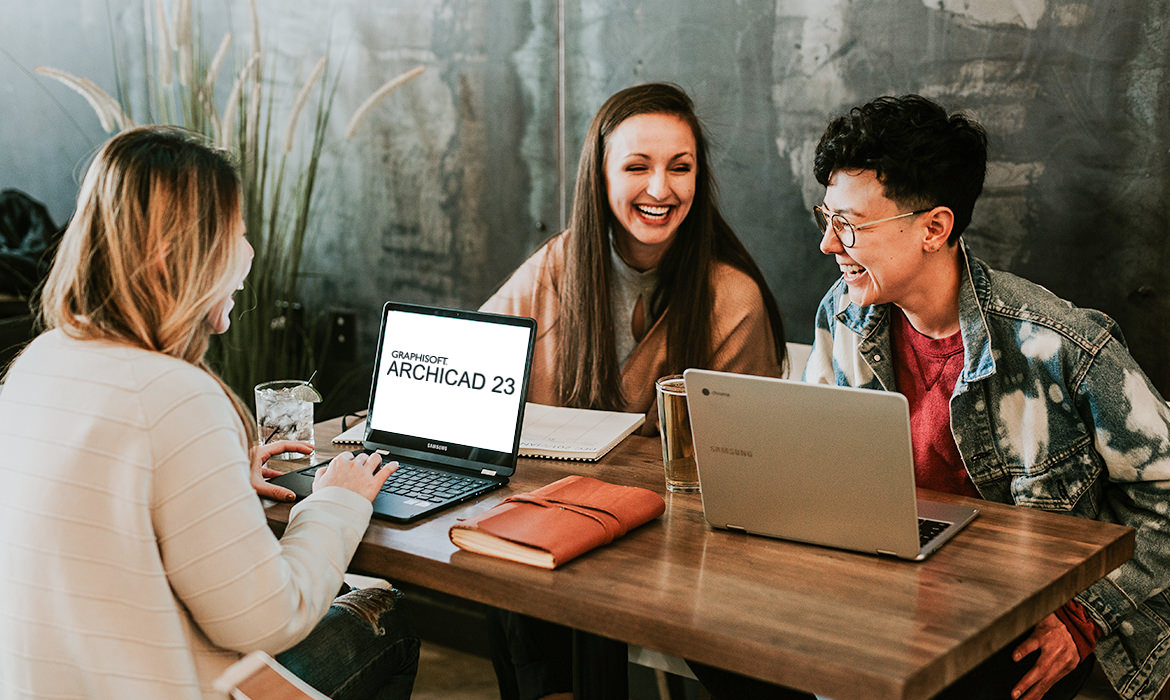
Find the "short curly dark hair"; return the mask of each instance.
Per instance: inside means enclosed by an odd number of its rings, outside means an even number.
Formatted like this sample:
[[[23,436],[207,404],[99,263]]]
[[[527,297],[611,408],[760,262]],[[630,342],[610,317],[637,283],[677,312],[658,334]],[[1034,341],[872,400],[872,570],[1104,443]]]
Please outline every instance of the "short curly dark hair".
[[[981,125],[968,116],[958,113],[949,115],[942,106],[919,95],[885,96],[853,109],[831,121],[817,145],[814,164],[815,178],[826,187],[833,173],[842,170],[873,170],[884,187],[885,196],[910,210],[946,205],[954,212],[955,220],[949,241],[955,242],[970,222],[975,202],[981,193],[986,172],[987,134]]]

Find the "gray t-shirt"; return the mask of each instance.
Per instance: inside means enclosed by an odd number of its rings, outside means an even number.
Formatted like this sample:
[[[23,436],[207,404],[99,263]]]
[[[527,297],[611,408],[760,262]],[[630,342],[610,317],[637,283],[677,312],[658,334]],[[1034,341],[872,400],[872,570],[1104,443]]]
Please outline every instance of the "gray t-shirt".
[[[615,344],[619,366],[624,364],[639,342],[633,335],[632,320],[637,301],[641,296],[644,316],[642,331],[644,336],[656,319],[651,316],[650,302],[658,282],[657,267],[643,272],[634,269],[621,258],[611,234],[611,257],[613,274],[611,293],[611,310],[615,331]]]

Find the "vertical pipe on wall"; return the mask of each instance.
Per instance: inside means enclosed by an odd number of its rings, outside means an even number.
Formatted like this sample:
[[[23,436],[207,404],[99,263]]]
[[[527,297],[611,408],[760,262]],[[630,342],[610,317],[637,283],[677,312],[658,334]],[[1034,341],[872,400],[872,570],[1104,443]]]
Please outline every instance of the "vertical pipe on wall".
[[[559,218],[557,231],[565,230],[567,224],[567,207],[568,197],[567,184],[569,180],[566,170],[566,135],[565,124],[566,116],[565,93],[565,11],[564,0],[557,0],[556,5],[557,39],[557,78],[556,82],[557,98],[556,154],[557,176],[557,189],[559,201]]]

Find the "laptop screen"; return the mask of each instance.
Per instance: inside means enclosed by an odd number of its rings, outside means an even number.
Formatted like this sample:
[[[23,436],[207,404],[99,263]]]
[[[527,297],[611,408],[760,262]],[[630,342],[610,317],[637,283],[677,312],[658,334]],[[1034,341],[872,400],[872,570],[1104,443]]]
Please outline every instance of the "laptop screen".
[[[531,361],[535,323],[530,319],[389,302],[385,305],[369,408],[367,441],[395,450],[396,455],[423,457],[443,463],[465,466],[485,465],[514,468]]]

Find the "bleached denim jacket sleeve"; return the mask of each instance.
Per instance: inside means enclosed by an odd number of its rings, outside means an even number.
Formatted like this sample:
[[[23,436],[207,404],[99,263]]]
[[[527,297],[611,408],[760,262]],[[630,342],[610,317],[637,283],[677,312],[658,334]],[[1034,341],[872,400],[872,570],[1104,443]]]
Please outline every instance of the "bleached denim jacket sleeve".
[[[1136,530],[1134,556],[1076,597],[1107,635],[1098,643],[1097,656],[1115,688],[1125,698],[1153,699],[1170,674],[1170,598],[1166,590],[1170,577],[1170,409],[1126,349],[1120,337],[1111,337],[1094,357],[1075,395],[1076,406],[1092,423],[1093,450],[1105,464],[1107,486],[1093,490],[1095,514],[1079,503],[1073,513],[1131,526]]]
[[[892,381],[885,385],[868,362],[876,354],[880,365],[881,353],[888,353],[889,341],[878,336],[876,343],[865,344],[863,340],[876,334],[887,312],[883,307],[870,307],[864,310],[850,304],[847,287],[840,278],[824,296],[817,310],[812,348],[802,379],[810,383],[822,383],[865,388],[895,390]],[[863,345],[873,345],[868,358],[863,354]]]
[[[1076,597],[1105,633],[1096,654],[1117,691],[1128,700],[1152,699],[1170,674],[1170,526],[1170,409],[1128,352],[1118,326],[1103,313],[1075,307],[1031,282],[991,269],[968,255],[960,295],[960,320],[965,348],[964,368],[951,399],[951,427],[968,472],[983,498],[1127,525],[1136,529],[1134,558]],[[895,390],[887,308],[849,306],[846,286],[839,280],[824,297],[817,313],[813,349],[804,377],[806,381]]]
[[[967,365],[951,400],[952,429],[974,483],[985,498],[1127,525],[1136,529],[1133,558],[1077,596],[1104,633],[1096,654],[1113,685],[1123,697],[1143,700],[1154,697],[1170,675],[1170,600],[1164,590],[1170,577],[1170,410],[1126,348],[1120,329],[1108,316],[1096,311],[1077,308],[1037,285],[969,258],[959,305]],[[978,373],[975,366],[989,367],[990,371]]]
[[[833,364],[833,352],[836,345],[833,335],[833,327],[835,323],[836,301],[833,292],[840,284],[840,280],[822,299],[816,312],[812,347],[803,372],[802,381],[812,383],[851,385],[843,377],[838,380]]]
[[[1134,557],[1078,597],[1105,633],[1115,632],[1151,596],[1161,592],[1170,577],[1170,532],[1167,503],[1170,474],[1170,410],[1129,353],[1117,324],[1100,312],[1076,308],[1038,286],[1007,273],[995,272],[973,259],[967,276],[977,304],[959,302],[967,356],[991,355],[995,371],[971,380],[971,360],[952,399],[952,426],[969,471],[981,493],[990,499],[1128,525],[1137,531]],[[985,401],[994,435],[985,436],[973,427],[980,410],[979,401]],[[967,345],[968,327],[986,331],[986,348]]]
[[[1075,400],[1079,412],[1091,421],[1094,450],[1104,462],[1112,488],[1105,488],[1103,502],[1099,504],[1098,518],[1136,527],[1135,557],[1079,596],[1105,631],[1118,629],[1139,604],[1166,588],[1170,574],[1170,523],[1167,518],[1170,502],[1170,409],[1118,338],[1111,338],[1094,357],[1076,391]]]

